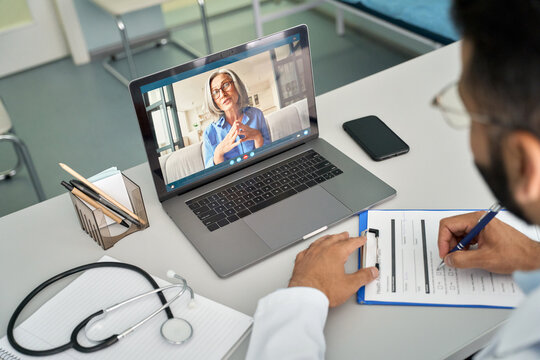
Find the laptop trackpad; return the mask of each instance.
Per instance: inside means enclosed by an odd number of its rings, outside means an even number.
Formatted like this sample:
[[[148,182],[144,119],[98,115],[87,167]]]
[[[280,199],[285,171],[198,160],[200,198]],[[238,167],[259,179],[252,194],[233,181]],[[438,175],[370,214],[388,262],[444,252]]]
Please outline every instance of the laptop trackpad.
[[[283,247],[324,226],[331,224],[352,214],[352,211],[331,195],[320,186],[316,186],[244,218],[245,222],[274,250]]]

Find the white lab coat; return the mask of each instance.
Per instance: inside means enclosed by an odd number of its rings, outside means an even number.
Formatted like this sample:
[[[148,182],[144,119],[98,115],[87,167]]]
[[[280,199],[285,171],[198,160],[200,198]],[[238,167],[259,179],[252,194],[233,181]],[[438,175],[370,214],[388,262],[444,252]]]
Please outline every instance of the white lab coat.
[[[303,287],[294,287],[278,290],[260,300],[254,317],[255,318],[249,347],[246,359],[260,360],[273,359],[324,359],[325,349],[325,341],[323,331],[328,311],[329,302],[327,297],[320,291],[313,288]]]
[[[268,359],[324,359],[325,349],[325,343],[323,331],[328,311],[328,299],[323,293],[316,289],[304,287],[295,287],[277,290],[260,300],[254,316],[254,326],[247,355],[247,359],[263,360]],[[508,322],[492,340],[490,344],[475,357],[476,360],[495,359],[540,359],[540,270],[528,273],[518,272],[513,277],[528,296],[513,313]]]
[[[518,272],[514,273],[514,279],[527,296],[524,300],[513,312],[509,320],[495,336],[487,347],[476,356],[474,360],[503,359],[509,360],[518,359],[522,360],[535,359],[540,359],[540,270],[530,272]]]

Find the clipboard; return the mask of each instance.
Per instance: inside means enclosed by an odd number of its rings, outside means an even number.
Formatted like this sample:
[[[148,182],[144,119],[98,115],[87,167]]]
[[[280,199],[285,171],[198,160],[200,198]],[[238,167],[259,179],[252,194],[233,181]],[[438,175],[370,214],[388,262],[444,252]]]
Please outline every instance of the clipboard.
[[[518,305],[523,297],[521,291],[509,276],[494,274],[481,270],[454,270],[457,280],[458,274],[466,271],[479,277],[484,276],[499,279],[506,284],[510,284],[517,289],[514,294],[503,294],[500,303],[492,299],[487,303],[482,303],[483,298],[487,298],[486,294],[481,294],[476,299],[474,295],[464,296],[462,302],[456,300],[457,296],[449,296],[447,301],[440,294],[436,297],[437,301],[410,301],[416,296],[403,295],[403,299],[397,294],[390,294],[388,289],[388,296],[382,295],[383,291],[374,297],[373,286],[379,286],[382,281],[378,279],[368,285],[369,290],[364,286],[357,291],[357,302],[362,305],[387,305],[410,306],[457,307],[496,308],[511,309]],[[419,215],[431,220],[430,227],[433,234],[433,219],[456,215],[456,213],[465,213],[474,210],[375,210],[365,211],[359,214],[359,234],[374,226],[370,225],[370,213],[372,217],[401,216],[405,217]],[[540,233],[537,227],[527,225],[506,211],[503,220],[534,239],[540,240]],[[373,257],[370,245],[373,241],[369,241],[359,250],[358,259],[358,269],[368,266],[373,266],[373,261],[368,265],[368,259],[365,259],[369,251]],[[438,277],[433,274],[430,284],[434,291]],[[381,259],[381,263],[388,262],[388,256]],[[417,298],[427,298],[426,294]],[[384,235],[381,231],[381,240]],[[440,260],[437,253],[437,262]],[[434,245],[430,244],[432,251]]]

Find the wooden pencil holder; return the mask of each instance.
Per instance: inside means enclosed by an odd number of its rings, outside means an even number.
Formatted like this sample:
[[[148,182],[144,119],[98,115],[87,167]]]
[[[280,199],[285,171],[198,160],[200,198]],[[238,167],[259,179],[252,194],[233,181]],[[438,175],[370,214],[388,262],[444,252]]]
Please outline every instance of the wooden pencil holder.
[[[109,248],[126,236],[137,231],[147,228],[149,224],[140,188],[126,176],[122,174],[123,179],[132,207],[134,213],[143,221],[141,227],[131,223],[129,228],[123,233],[115,235],[111,235],[110,226],[107,224],[105,216],[100,208],[93,210],[76,196],[70,193],[71,199],[83,230],[99,245],[105,250]]]

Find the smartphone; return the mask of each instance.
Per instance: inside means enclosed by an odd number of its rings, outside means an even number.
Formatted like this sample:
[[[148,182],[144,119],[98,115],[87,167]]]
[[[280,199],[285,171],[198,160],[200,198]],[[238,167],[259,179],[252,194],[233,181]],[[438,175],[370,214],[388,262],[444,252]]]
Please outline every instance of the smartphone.
[[[407,153],[410,149],[408,145],[397,135],[381,120],[377,116],[371,115],[343,123],[343,128],[363,149],[374,161],[379,161],[403,154]]]

